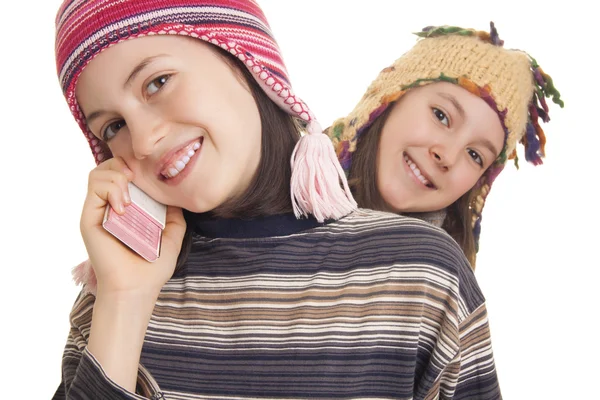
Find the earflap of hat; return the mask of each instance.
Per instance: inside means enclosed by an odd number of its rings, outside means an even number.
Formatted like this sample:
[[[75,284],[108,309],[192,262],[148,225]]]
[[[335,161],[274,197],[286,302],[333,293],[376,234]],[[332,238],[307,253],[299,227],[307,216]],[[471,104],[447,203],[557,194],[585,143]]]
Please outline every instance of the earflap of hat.
[[[479,250],[479,241],[481,232],[482,214],[487,197],[491,191],[492,185],[495,180],[505,167],[505,162],[497,162],[488,168],[488,169],[480,179],[474,188],[472,189],[473,193],[473,197],[469,206],[472,218],[471,225],[474,241],[475,249],[477,253]]]
[[[98,138],[92,133],[87,124],[86,119],[77,101],[75,94],[75,87],[81,72],[81,70],[72,82],[67,91],[66,98],[69,108],[78,125],[84,134],[90,148],[95,161],[97,165],[108,159],[112,158],[112,154],[106,142],[103,141]]]

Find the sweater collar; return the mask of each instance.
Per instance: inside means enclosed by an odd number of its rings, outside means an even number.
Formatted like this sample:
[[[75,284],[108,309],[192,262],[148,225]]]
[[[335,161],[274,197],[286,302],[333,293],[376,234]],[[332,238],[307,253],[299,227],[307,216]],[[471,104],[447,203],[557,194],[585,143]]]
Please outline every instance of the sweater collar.
[[[194,232],[202,236],[210,238],[259,238],[280,236],[284,236],[315,228],[324,225],[328,222],[320,223],[311,215],[307,218],[297,219],[293,213],[280,214],[249,219],[235,218],[217,218],[208,213],[197,214],[188,212],[185,212],[185,217],[188,224],[193,228]]]

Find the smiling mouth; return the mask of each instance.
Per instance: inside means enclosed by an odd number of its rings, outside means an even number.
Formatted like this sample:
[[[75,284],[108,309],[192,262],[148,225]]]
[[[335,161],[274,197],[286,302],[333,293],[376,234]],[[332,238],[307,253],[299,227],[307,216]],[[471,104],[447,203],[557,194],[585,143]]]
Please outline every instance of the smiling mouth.
[[[416,178],[425,186],[431,189],[436,189],[435,185],[422,175],[420,170],[413,160],[409,158],[409,157],[405,152],[403,156],[405,162],[409,167]]]
[[[201,137],[186,146],[175,154],[170,162],[161,170],[160,174],[163,178],[167,179],[171,179],[179,175],[185,169],[192,158],[201,147],[203,142],[204,137]]]

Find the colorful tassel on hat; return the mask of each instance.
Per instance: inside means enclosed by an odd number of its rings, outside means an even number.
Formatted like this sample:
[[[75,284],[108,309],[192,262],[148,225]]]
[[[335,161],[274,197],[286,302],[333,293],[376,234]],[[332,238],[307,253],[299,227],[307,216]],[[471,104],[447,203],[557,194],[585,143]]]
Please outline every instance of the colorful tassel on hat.
[[[535,59],[529,55],[531,63],[531,70],[533,74],[535,87],[533,97],[529,106],[529,117],[526,128],[525,134],[521,140],[525,148],[525,157],[527,161],[535,165],[543,164],[542,159],[545,155],[545,147],[546,139],[545,134],[539,123],[539,119],[546,123],[550,121],[549,109],[545,98],[551,98],[552,102],[563,108],[564,104],[559,91],[556,88],[551,77],[543,71]]]
[[[357,204],[353,198],[344,172],[340,165],[329,137],[323,133],[321,126],[314,119],[309,122],[307,129],[308,133],[303,136],[297,144],[292,155],[291,164],[292,171],[291,184],[291,194],[294,212],[297,217],[312,215],[320,222],[330,219],[338,219],[348,214],[357,208]]]

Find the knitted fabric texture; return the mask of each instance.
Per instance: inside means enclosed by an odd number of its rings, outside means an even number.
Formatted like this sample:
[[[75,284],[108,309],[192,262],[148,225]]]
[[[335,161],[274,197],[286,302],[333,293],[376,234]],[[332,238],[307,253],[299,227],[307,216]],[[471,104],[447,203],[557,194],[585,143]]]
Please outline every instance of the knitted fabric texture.
[[[455,27],[428,27],[416,34],[421,38],[414,47],[381,72],[371,84],[359,103],[347,117],[335,121],[328,130],[343,168],[348,174],[358,138],[386,109],[410,89],[440,81],[451,82],[482,98],[497,113],[505,132],[505,145],[496,161],[486,172],[475,188],[477,192],[471,208],[473,212],[472,224],[477,249],[480,232],[481,214],[493,181],[502,170],[508,158],[514,158],[517,166],[517,143],[523,143],[526,160],[537,166],[544,155],[545,135],[538,122],[539,117],[545,122],[549,121],[546,97],[552,97],[553,101],[562,107],[563,103],[550,77],[543,72],[535,60],[523,51],[505,49],[492,22],[490,33]]]
[[[107,146],[90,132],[75,96],[77,80],[85,66],[100,52],[124,40],[154,35],[178,35],[192,37],[217,46],[242,61],[265,92],[277,105],[289,114],[306,122],[308,134],[301,138],[292,158],[292,203],[297,217],[312,214],[320,221],[331,218],[337,219],[351,212],[356,206],[347,184],[345,175],[338,162],[331,144],[308,107],[292,90],[280,52],[264,14],[256,2],[249,0],[65,0],[56,15],[56,65],[60,83],[70,109],[81,129],[86,136],[97,164],[112,156]]]

